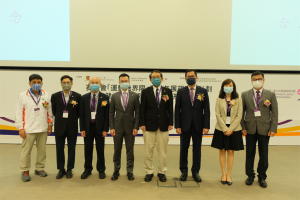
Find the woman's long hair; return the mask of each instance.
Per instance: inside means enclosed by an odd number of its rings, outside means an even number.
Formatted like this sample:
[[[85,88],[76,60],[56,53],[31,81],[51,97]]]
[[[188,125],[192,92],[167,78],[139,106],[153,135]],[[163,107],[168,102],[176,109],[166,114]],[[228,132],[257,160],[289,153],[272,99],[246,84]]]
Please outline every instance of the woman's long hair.
[[[219,98],[224,99],[225,95],[226,95],[223,89],[225,85],[227,85],[231,83],[232,81],[233,85],[233,92],[231,93],[231,97],[232,99],[236,99],[240,97],[239,96],[236,90],[236,86],[234,81],[231,79],[228,79],[224,80],[221,86],[221,88],[219,94]]]

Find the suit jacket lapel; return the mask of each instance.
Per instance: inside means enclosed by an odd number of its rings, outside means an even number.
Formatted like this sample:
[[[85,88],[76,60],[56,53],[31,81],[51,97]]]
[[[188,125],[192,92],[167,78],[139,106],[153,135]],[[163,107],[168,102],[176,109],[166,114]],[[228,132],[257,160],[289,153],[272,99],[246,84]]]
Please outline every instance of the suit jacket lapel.
[[[224,110],[223,108],[225,116],[227,116],[227,103],[228,105],[227,99],[224,99],[226,98],[225,96],[223,101],[222,105],[224,106]],[[231,113],[232,113],[232,112],[231,111]]]
[[[254,102],[253,89],[250,89],[248,93],[248,97],[250,100],[250,105],[254,108],[252,109],[256,109],[255,103]]]
[[[133,95],[131,91],[129,89],[128,92],[128,98],[127,105],[125,111],[127,110],[128,106],[132,101],[133,99]],[[122,101],[121,103],[122,108],[123,110]],[[119,100],[121,98],[120,96]]]
[[[264,89],[263,88],[261,99],[259,106],[260,108],[262,104],[263,106],[264,99],[266,99],[267,93],[268,92]]]
[[[192,105],[195,105],[195,103],[196,103],[200,100],[197,100],[197,97],[199,93],[200,95],[201,87],[200,86],[196,86],[196,88],[194,98],[194,104]]]
[[[152,99],[157,106],[156,98],[155,95],[157,94],[154,94],[153,86],[152,86],[148,89],[152,90],[150,92],[150,99]]]
[[[116,99],[117,105],[121,110],[124,110],[123,107],[121,99],[122,97],[121,96],[121,92],[119,92],[116,98],[118,99]]]
[[[189,103],[190,101],[189,105],[192,106],[192,104],[190,96],[189,88],[190,87],[186,86],[185,90],[184,94],[185,92],[184,97],[185,95],[187,99],[188,98]]]
[[[91,110],[91,94],[90,92],[87,96],[86,101],[86,105],[88,105],[88,110],[90,114]]]

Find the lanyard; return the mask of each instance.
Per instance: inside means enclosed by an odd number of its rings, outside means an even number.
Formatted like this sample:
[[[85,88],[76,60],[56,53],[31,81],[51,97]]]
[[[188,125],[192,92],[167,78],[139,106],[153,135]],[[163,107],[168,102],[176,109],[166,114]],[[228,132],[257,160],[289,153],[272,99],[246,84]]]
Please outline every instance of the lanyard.
[[[65,100],[64,93],[62,90],[62,96],[63,102],[65,106],[65,111],[66,109],[66,108],[70,100],[70,99],[72,92],[73,91],[70,91],[69,96],[69,98],[67,102]]]
[[[227,107],[227,112],[230,112],[231,108],[228,104],[227,99],[226,101],[226,96],[224,97]]]
[[[125,100],[123,97],[122,91],[120,91],[122,100],[123,101],[123,105],[124,109],[126,107],[125,104],[126,103],[127,105],[128,99],[128,93],[126,93],[127,95]]]
[[[40,102],[41,96],[39,98],[37,102],[35,100],[30,90],[28,90],[29,93],[31,97],[37,106],[38,106],[39,102]]]
[[[256,103],[256,107],[258,110],[259,106],[259,105],[261,101],[262,95],[262,91],[260,97],[258,100],[255,96],[254,89],[253,92],[253,96]]]
[[[162,88],[161,86],[158,94],[156,97],[156,101],[159,102],[159,98]]]

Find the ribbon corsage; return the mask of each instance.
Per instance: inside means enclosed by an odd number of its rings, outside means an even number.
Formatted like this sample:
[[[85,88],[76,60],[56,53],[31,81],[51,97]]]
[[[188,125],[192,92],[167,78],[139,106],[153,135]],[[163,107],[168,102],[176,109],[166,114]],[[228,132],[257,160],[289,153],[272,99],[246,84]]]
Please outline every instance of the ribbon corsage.
[[[231,100],[229,103],[229,104],[231,108],[235,105],[236,105],[236,104],[235,100]]]
[[[79,104],[78,103],[78,102],[73,99],[72,102],[71,100],[69,104],[72,104],[73,106],[73,107]]]
[[[265,99],[264,101],[264,105],[268,107],[271,103],[268,99]]]
[[[204,101],[204,97],[205,97],[203,93],[199,93],[198,95],[197,93],[197,99],[201,101]]]
[[[107,101],[102,101],[101,106],[106,106],[107,105]]]
[[[162,99],[166,102],[168,99],[169,101],[169,96],[167,95],[163,95]]]
[[[45,101],[42,103],[43,107],[47,109],[49,105],[50,104],[46,101]]]

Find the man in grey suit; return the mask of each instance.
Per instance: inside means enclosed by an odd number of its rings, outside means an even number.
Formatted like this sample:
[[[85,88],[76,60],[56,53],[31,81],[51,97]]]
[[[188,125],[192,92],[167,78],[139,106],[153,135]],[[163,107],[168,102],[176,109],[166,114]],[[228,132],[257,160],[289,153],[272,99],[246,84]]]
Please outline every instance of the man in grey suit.
[[[134,148],[135,136],[137,135],[139,127],[139,105],[140,107],[139,99],[139,95],[136,93],[128,90],[130,83],[130,78],[128,74],[123,73],[119,76],[120,92],[117,92],[112,95],[109,114],[110,130],[112,136],[114,141],[114,154],[113,158],[114,164],[114,172],[110,180],[117,180],[120,174],[119,171],[121,167],[121,153],[123,142],[123,137],[125,140],[126,149],[127,157],[127,174],[128,180],[134,180],[133,170],[134,164]]]
[[[274,92],[264,89],[263,85],[265,81],[263,72],[256,71],[251,76],[253,88],[249,90],[242,93],[243,109],[243,116],[241,122],[243,135],[247,136],[246,137],[246,175],[249,177],[245,180],[246,185],[252,185],[254,181],[255,175],[253,168],[254,168],[254,162],[256,151],[256,142],[258,142],[259,158],[260,156],[257,170],[258,176],[258,181],[261,187],[267,187],[267,182],[265,181],[267,177],[266,172],[268,168],[268,147],[270,136],[273,137],[277,133],[278,117],[278,106],[276,97]]]

